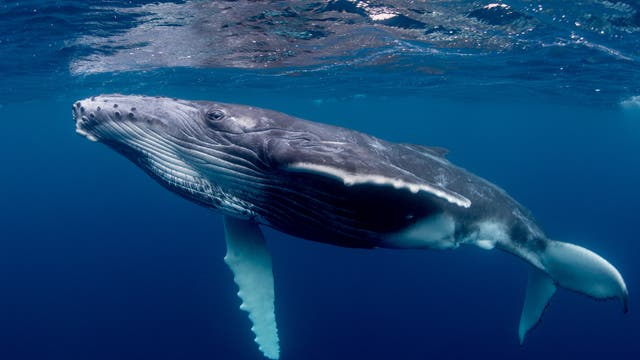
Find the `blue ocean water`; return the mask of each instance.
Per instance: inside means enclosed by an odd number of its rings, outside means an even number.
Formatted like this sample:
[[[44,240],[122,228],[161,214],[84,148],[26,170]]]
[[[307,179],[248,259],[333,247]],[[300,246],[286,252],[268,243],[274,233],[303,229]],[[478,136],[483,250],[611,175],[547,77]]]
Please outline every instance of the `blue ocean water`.
[[[623,274],[630,292],[630,312],[624,315],[618,301],[598,302],[560,288],[541,321],[522,347],[518,344],[517,329],[529,265],[509,254],[466,246],[450,251],[355,250],[308,242],[266,229],[266,235],[273,255],[282,359],[334,359],[597,358],[640,356],[639,271],[636,258],[640,252],[637,229],[640,198],[640,5],[634,1],[552,1],[490,2],[441,1],[410,10],[412,22],[379,23],[347,6],[354,1],[323,1],[306,10],[284,2],[217,2],[24,1],[0,3],[0,152],[4,157],[0,189],[0,358],[14,359],[261,359],[230,273],[222,260],[225,252],[221,216],[171,194],[121,156],[76,134],[69,108],[75,100],[102,93],[138,93],[249,104],[273,109],[311,120],[348,127],[394,141],[447,147],[453,162],[501,186],[531,210],[550,238],[582,245],[608,258]],[[250,44],[258,35],[266,48],[233,47],[217,33],[209,33],[210,44],[200,42],[203,17],[231,24],[239,42]],[[328,34],[316,40],[306,26],[331,5],[323,21],[338,24],[314,30]],[[311,60],[292,52],[281,62],[282,47],[303,47],[311,41],[319,41],[306,53],[319,54]],[[386,13],[404,14],[404,1],[386,5]],[[368,41],[351,44],[345,34],[363,34]],[[259,35],[243,27],[249,20],[259,22]],[[381,2],[355,8],[382,9]],[[257,60],[258,49],[272,60]]]

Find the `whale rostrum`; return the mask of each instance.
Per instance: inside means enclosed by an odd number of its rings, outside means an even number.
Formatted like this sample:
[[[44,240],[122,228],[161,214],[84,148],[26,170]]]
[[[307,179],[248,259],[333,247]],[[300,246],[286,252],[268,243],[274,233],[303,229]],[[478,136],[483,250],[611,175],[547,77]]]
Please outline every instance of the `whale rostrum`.
[[[518,332],[520,343],[537,323],[558,286],[598,299],[619,298],[627,311],[628,292],[622,277],[616,268],[597,254],[578,245],[552,240],[545,235],[528,211],[497,186],[449,162],[442,148],[390,142],[352,130],[304,120],[274,111],[244,105],[143,96],[114,94],[96,96],[76,102],[72,107],[77,132],[91,140],[103,143],[126,157],[166,188],[193,202],[218,211],[223,215],[227,248],[226,262],[233,273],[243,310],[248,312],[257,345],[266,357],[276,360],[280,355],[275,309],[274,283],[271,258],[260,227],[266,226],[302,239],[354,248],[451,249],[463,245],[473,245],[487,250],[496,248],[518,256],[532,265]]]

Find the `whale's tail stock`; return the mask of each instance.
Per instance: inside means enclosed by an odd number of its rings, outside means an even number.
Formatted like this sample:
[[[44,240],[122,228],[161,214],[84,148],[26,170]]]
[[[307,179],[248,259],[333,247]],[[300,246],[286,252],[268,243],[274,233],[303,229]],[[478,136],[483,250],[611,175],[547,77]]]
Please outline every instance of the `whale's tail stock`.
[[[624,281],[618,270],[606,260],[597,254],[583,247],[569,243],[549,240],[545,249],[539,255],[539,266],[542,268],[532,267],[529,277],[524,304],[520,320],[519,331],[519,337],[521,345],[527,333],[537,324],[549,301],[558,286],[598,299],[606,299],[617,298],[622,301],[625,314],[628,310],[628,292]]]

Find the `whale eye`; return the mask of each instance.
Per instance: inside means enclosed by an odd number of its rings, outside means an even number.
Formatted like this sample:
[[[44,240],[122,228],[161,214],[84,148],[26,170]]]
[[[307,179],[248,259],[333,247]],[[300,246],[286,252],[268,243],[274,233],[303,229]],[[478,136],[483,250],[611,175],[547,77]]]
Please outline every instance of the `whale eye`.
[[[210,121],[216,122],[221,120],[225,117],[225,113],[220,110],[216,109],[213,109],[213,110],[208,111],[206,115],[207,119]]]

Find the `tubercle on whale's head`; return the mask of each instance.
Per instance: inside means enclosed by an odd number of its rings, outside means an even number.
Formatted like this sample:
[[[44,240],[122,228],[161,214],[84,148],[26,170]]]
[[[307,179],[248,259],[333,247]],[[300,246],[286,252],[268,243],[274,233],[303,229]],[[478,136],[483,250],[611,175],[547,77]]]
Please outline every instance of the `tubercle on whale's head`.
[[[77,132],[90,140],[101,142],[125,156],[171,190],[201,202],[211,202],[212,188],[220,185],[231,169],[243,169],[254,161],[247,156],[254,156],[252,151],[247,151],[239,142],[245,141],[241,134],[252,131],[266,123],[259,110],[246,106],[211,102],[182,100],[163,97],[112,94],[96,96],[75,102],[71,107]]]
[[[200,106],[191,102],[167,98],[130,95],[113,94],[96,96],[75,102],[72,106],[72,110],[77,133],[93,141],[99,141],[126,157],[148,173],[162,184],[179,193],[187,195],[192,194],[194,189],[201,189],[207,185],[188,159],[190,139],[201,133],[202,119]]]
[[[221,144],[220,135],[245,133],[254,131],[265,126],[269,121],[267,111],[247,106],[205,101],[191,101],[172,98],[132,95],[109,94],[92,97],[73,103],[72,112],[77,132],[93,141],[114,142],[121,142],[141,136],[149,136],[152,132],[162,137],[171,137],[179,141],[198,139],[213,144]]]
[[[187,101],[158,97],[113,94],[96,96],[75,102],[71,109],[76,123],[76,129],[79,134],[86,136],[91,140],[110,143],[117,142],[123,142],[141,137],[148,136],[151,132],[155,132],[162,136],[171,135],[177,136],[180,132],[184,133],[187,126],[196,126],[199,115],[199,107]]]

